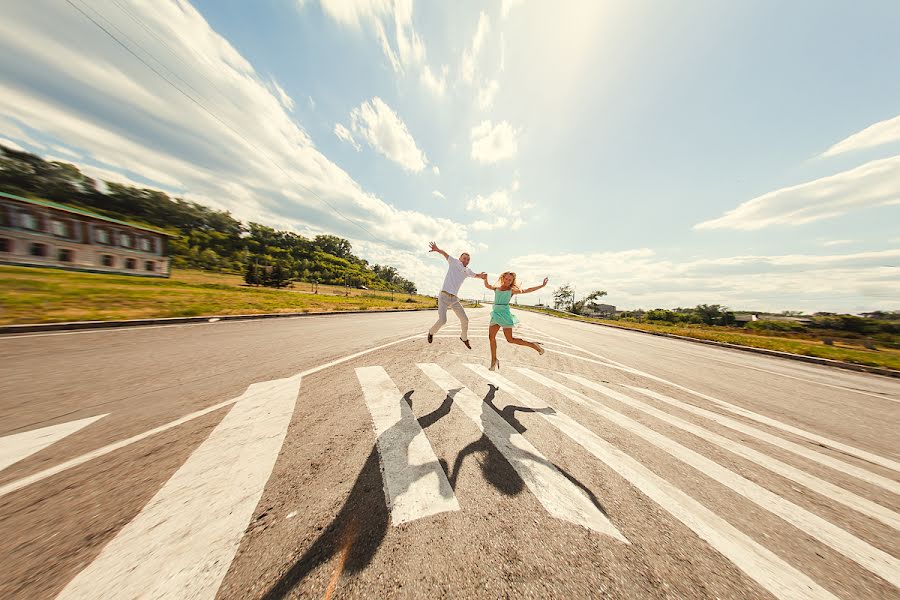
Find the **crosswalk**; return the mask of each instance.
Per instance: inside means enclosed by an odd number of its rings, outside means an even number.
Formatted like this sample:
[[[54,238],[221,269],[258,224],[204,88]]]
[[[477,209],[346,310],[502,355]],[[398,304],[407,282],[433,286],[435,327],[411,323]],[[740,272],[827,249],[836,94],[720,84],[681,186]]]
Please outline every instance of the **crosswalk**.
[[[59,591],[57,598],[215,598],[225,579],[281,454],[291,426],[300,393],[312,374],[343,365],[340,375],[353,392],[341,400],[364,406],[380,468],[383,497],[391,530],[430,526],[437,519],[458,519],[476,502],[439,457],[463,450],[437,439],[410,404],[411,387],[422,402],[447,406],[505,462],[548,518],[580,529],[613,548],[628,548],[661,524],[649,519],[638,525],[607,508],[619,506],[610,489],[632,489],[765,591],[777,598],[856,598],[866,594],[850,594],[742,521],[710,504],[708,496],[723,493],[783,524],[780,535],[828,549],[828,559],[845,561],[900,598],[900,561],[897,544],[885,544],[900,532],[900,462],[827,437],[647,373],[529,327],[516,334],[543,343],[554,362],[521,362],[500,372],[488,370],[475,353],[448,343],[461,332],[449,326],[436,337],[444,339],[407,362],[379,360],[373,351],[408,342],[425,343],[421,336],[409,337],[345,357],[289,377],[252,384],[243,394],[0,486],[0,498],[220,409],[222,420],[140,510]],[[0,472],[92,426],[106,422],[103,414],[0,438]],[[607,489],[590,489],[571,476],[559,461],[561,448],[592,460],[586,467],[618,479]],[[554,444],[511,421],[494,396],[525,412],[554,434]],[[659,469],[657,459],[676,464],[703,485],[691,486]],[[475,322],[468,332],[471,339],[487,334],[484,324]],[[753,469],[739,469],[723,455],[746,463]],[[796,494],[771,484],[784,480]],[[636,453],[632,441],[646,450]],[[880,534],[866,535],[873,526]]]

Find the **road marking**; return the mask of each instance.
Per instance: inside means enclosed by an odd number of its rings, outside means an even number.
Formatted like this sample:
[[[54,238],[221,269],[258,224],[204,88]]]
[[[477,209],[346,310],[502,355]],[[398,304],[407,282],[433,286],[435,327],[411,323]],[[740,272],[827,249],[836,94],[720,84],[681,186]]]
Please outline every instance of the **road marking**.
[[[597,414],[645,440],[675,458],[687,464],[764,509],[769,511],[896,586],[900,587],[900,561],[818,516],[669,438],[600,403],[561,384],[533,373],[534,379],[558,391],[570,399],[583,405]],[[564,374],[569,379],[618,400],[621,394],[605,386],[576,375]],[[537,403],[541,402],[520,387],[510,382],[505,382],[505,387],[514,391],[520,399]]]
[[[100,415],[11,435],[0,438],[0,471],[25,458],[76,432],[107,415],[109,413]]]
[[[804,574],[747,536],[707,508],[596,434],[554,408],[552,413],[537,413],[553,424],[691,530],[718,552],[776,597],[787,599],[835,599],[835,597]],[[547,408],[547,404],[528,393],[521,395],[516,391],[525,391],[504,378],[477,365],[466,365],[481,376],[515,394],[518,401],[535,410]]]
[[[710,401],[729,411],[813,441],[831,449],[837,449],[854,456],[875,463],[897,470],[900,465],[894,461],[846,445],[774,420],[730,404],[707,395],[628,367],[615,365],[548,348],[547,351],[603,366],[628,372],[652,379]],[[782,439],[724,416],[718,417],[735,425],[735,430],[739,425],[749,431],[754,431],[753,435],[768,442],[844,472],[889,490],[900,495],[900,484],[891,480],[851,464]],[[639,391],[644,388],[633,388]]]
[[[530,337],[528,341],[536,341],[542,345],[555,346],[572,349],[576,349],[570,345],[547,341],[540,338]],[[436,334],[434,338],[459,338],[459,334]],[[502,340],[505,344],[505,338],[503,338],[502,334],[498,334],[498,342]],[[469,337],[469,341],[480,339],[471,335]]]
[[[300,387],[301,375],[253,384],[213,431],[134,519],[125,526],[103,549],[97,558],[68,584],[59,595],[58,599],[109,598],[214,598],[231,563],[276,461],[289,425]]]
[[[393,526],[441,512],[459,510],[459,504],[452,488],[425,434],[412,411],[399,390],[381,366],[356,368],[356,374],[362,388],[366,404],[372,417],[382,466],[384,487]]]
[[[205,415],[235,403],[245,396],[224,401],[192,413],[163,425],[120,441],[116,442],[18,480],[11,482],[0,487],[0,497],[25,487],[109,453]],[[420,333],[351,354],[299,373],[298,376],[305,377],[372,352],[414,339],[421,338]]]
[[[570,481],[546,458],[493,409],[474,393],[439,366],[432,363],[416,364],[437,386],[453,397],[453,401],[476,425],[515,470],[529,489],[549,513],[555,517],[610,536],[624,543],[630,543],[591,501],[587,495]]]
[[[878,504],[824,480],[818,478],[756,450],[720,435],[700,426],[676,417],[638,400],[622,394],[616,394],[613,398],[627,405],[647,413],[673,426],[689,432],[702,439],[734,453],[790,480],[794,481],[832,500],[873,518],[896,529],[900,529],[900,515]],[[546,377],[524,368],[516,368],[520,373],[573,399],[570,395],[573,391]],[[590,386],[574,376],[564,373],[558,373],[589,388],[606,394],[609,389],[589,382]]]

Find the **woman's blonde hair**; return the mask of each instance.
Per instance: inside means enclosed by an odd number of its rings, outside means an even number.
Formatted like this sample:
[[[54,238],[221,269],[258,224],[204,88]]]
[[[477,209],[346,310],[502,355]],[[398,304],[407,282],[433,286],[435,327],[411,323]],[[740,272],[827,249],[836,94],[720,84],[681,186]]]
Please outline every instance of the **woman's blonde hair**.
[[[513,280],[510,289],[516,292],[520,291],[517,285],[516,280],[516,272],[507,271],[500,274],[497,281],[496,287],[501,288],[503,287],[503,280],[506,275],[511,275]]]

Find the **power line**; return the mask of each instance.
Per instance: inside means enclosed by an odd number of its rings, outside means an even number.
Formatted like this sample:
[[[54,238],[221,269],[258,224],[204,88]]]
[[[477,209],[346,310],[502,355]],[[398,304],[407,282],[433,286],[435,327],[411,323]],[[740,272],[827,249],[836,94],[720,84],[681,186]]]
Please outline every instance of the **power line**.
[[[243,141],[270,162],[297,185],[302,188],[333,211],[338,216],[358,228],[374,241],[390,246],[386,241],[375,235],[365,227],[345,215],[339,210],[312,190],[298,181],[285,169],[246,138],[237,130],[219,117],[196,99],[180,88],[162,73],[146,61],[112,33],[83,10],[71,0],[66,0],[66,2],[133,56],[159,77]],[[141,46],[132,41],[137,47]]]

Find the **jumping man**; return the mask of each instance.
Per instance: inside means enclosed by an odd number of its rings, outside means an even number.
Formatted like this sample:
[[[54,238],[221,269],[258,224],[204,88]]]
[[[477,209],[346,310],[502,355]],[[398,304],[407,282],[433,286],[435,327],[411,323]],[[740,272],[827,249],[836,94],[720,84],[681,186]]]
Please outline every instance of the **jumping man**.
[[[478,278],[485,277],[485,273],[477,274],[469,269],[470,255],[464,252],[457,259],[449,256],[448,253],[438,247],[435,242],[430,242],[430,252],[437,252],[445,257],[449,264],[447,273],[438,298],[438,319],[429,332],[427,338],[429,343],[433,343],[433,336],[447,323],[447,309],[451,308],[460,320],[461,330],[461,340],[467,348],[472,349],[467,336],[468,326],[468,319],[457,295],[460,287],[467,277]]]

